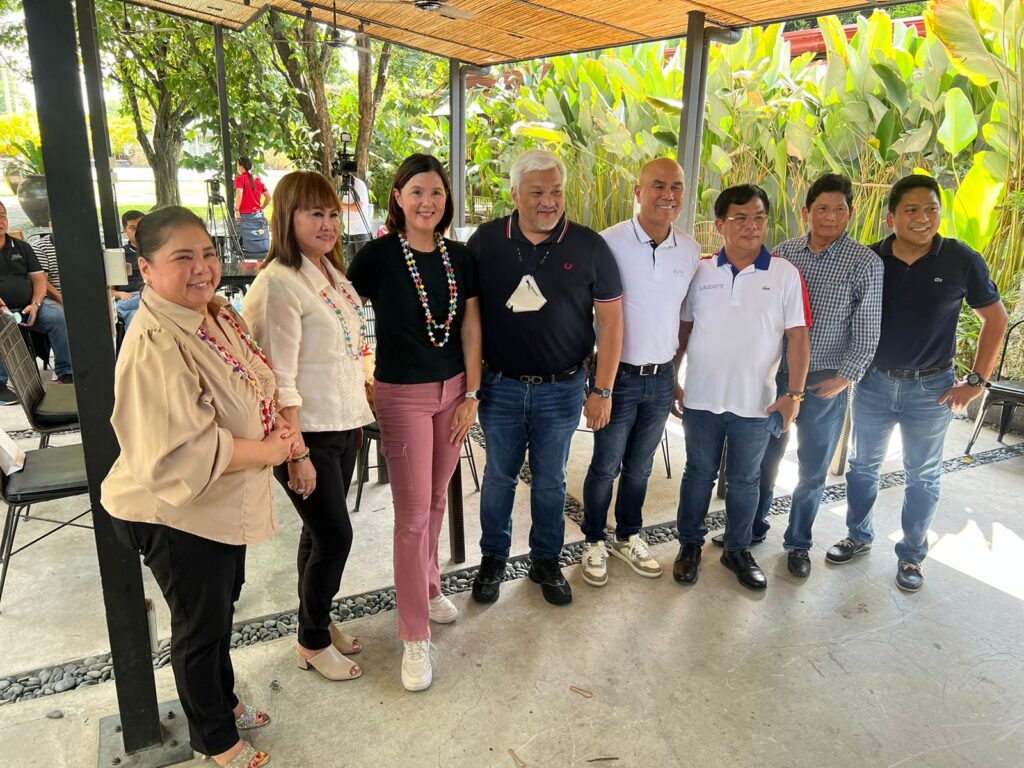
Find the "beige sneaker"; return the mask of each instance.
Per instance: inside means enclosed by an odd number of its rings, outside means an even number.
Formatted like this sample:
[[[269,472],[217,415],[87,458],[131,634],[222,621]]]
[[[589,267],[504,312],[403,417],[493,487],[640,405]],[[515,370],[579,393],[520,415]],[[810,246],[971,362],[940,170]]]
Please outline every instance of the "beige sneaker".
[[[646,543],[638,534],[634,534],[626,541],[620,541],[616,538],[612,538],[611,554],[627,563],[633,571],[642,576],[650,578],[659,578],[662,574],[662,566],[651,556]]]
[[[432,681],[432,664],[430,656],[431,643],[428,639],[420,641],[405,641],[401,670],[402,685],[409,691],[419,691],[428,688]]]
[[[446,624],[454,622],[458,616],[458,609],[448,597],[442,594],[434,598],[429,601],[429,619],[435,623]]]
[[[584,582],[592,586],[601,587],[607,585],[607,550],[603,541],[585,543],[581,559],[581,576]]]

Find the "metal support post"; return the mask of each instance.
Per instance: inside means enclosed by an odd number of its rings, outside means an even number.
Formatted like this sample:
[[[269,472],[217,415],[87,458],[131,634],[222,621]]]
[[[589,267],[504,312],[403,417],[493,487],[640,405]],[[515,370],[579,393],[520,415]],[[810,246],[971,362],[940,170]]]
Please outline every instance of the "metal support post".
[[[684,63],[684,77],[679,141],[678,160],[684,171],[685,184],[684,197],[678,225],[685,231],[692,233],[696,214],[706,86],[708,54],[708,43],[705,33],[705,14],[700,11],[690,11],[687,15],[686,49]]]
[[[215,61],[218,98],[221,141],[223,161],[225,196],[232,206],[233,195],[234,163],[232,155],[227,93],[223,26],[214,24]]]
[[[93,155],[100,205],[104,245],[108,248],[116,248],[121,245],[120,234],[121,228],[111,167],[111,150],[106,118],[106,112],[94,2],[81,2],[76,4],[79,37],[89,111],[89,117],[93,149]]]
[[[71,0],[35,0],[24,4],[27,38],[55,240],[64,289],[68,335],[79,402],[89,405],[79,411],[105,614],[113,661],[124,751],[130,754],[146,750],[145,763],[132,759],[132,765],[159,766],[182,760],[180,744],[174,755],[156,748],[164,741],[157,701],[139,556],[116,541],[109,517],[100,502],[100,486],[119,450],[109,421],[113,406],[114,350],[96,212],[92,206],[82,202],[94,199],[85,114],[79,75],[74,13]],[[77,0],[78,5],[93,4],[94,0]]]
[[[449,59],[449,86],[450,100],[449,104],[450,174],[454,212],[453,227],[464,227],[466,222],[466,70],[457,59]]]

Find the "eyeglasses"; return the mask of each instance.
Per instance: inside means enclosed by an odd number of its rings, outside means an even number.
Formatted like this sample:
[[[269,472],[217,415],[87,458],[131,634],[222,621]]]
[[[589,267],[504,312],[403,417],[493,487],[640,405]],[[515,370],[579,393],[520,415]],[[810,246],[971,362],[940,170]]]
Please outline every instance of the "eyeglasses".
[[[724,217],[725,220],[736,224],[741,227],[745,227],[747,224],[752,223],[759,227],[765,225],[768,219],[767,214],[759,214],[751,216],[743,214],[732,216],[728,216]]]

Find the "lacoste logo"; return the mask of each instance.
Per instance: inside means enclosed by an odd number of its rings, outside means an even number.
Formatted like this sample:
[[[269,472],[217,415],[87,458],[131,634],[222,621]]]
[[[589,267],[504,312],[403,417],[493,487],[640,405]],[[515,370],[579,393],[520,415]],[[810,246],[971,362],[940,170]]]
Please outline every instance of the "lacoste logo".
[[[935,283],[942,283],[943,281],[944,280],[940,277],[935,277],[934,280]]]
[[[714,289],[720,289],[724,288],[724,283],[720,283],[716,284],[707,284],[699,286],[699,291]]]

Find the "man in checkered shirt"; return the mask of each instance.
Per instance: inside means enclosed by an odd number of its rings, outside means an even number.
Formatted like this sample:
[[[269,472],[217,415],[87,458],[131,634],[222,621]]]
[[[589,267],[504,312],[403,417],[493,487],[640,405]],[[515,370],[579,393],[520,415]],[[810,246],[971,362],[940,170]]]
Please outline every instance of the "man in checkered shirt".
[[[811,360],[805,398],[797,418],[799,473],[798,484],[793,492],[789,522],[784,537],[790,574],[806,578],[810,572],[809,550],[812,545],[812,528],[823,494],[827,472],[840,435],[849,397],[849,386],[862,378],[871,364],[879,338],[882,305],[883,263],[872,251],[845,234],[852,216],[853,188],[849,179],[837,174],[825,174],[810,186],[802,213],[808,228],[807,234],[782,242],[773,254],[787,259],[798,268],[806,282],[814,325],[810,329]],[[772,438],[762,460],[759,503],[752,531],[752,543],[764,541],[769,527],[768,516],[779,466],[784,453],[789,433],[784,431],[779,438]],[[780,394],[786,390],[786,357],[779,369],[778,385]],[[725,534],[712,540],[719,545]]]

